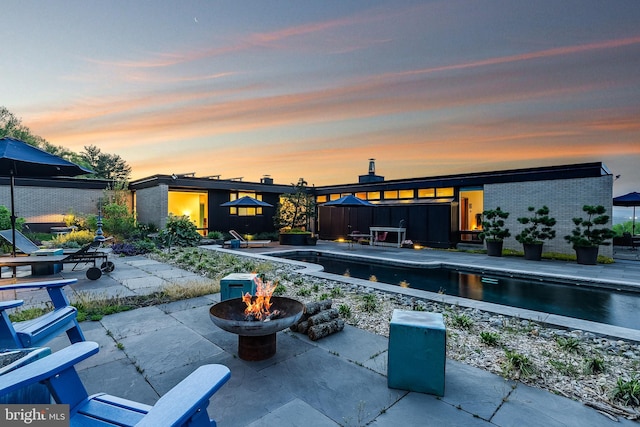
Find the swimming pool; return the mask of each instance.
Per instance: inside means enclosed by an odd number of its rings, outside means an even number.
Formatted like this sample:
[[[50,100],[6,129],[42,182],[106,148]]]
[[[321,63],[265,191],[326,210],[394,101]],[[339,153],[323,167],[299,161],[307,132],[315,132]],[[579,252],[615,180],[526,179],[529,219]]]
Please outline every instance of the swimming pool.
[[[375,275],[375,281],[406,287],[521,308],[571,317],[628,328],[640,329],[640,293],[629,292],[533,279],[513,278],[491,274],[487,275],[444,268],[433,268],[379,264],[351,259],[346,259],[319,253],[288,253],[276,255],[279,257],[322,265],[325,272],[340,275],[363,279],[369,279]]]

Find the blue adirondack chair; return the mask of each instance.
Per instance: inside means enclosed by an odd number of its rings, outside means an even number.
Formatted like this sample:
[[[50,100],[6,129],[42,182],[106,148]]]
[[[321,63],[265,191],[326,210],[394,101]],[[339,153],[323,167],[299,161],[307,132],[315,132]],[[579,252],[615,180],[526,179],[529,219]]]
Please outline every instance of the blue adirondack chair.
[[[62,279],[53,281],[31,282],[1,286],[0,291],[12,290],[46,288],[54,307],[54,310],[34,319],[28,321],[12,323],[6,310],[17,307],[23,304],[23,300],[0,301],[0,349],[14,349],[40,346],[49,341],[61,333],[66,332],[71,343],[86,341],[84,336],[77,320],[77,311],[75,307],[71,306],[63,290],[64,286],[75,283],[78,279]]]
[[[199,426],[216,427],[215,421],[210,419],[206,410],[211,396],[230,378],[230,371],[226,366],[215,364],[201,366],[157,401],[155,405],[151,406],[101,393],[89,396],[73,365],[98,352],[98,344],[94,342],[80,342],[72,345],[41,359],[5,374],[0,382],[0,396],[37,382],[46,383],[56,403],[69,405],[70,426],[113,426],[166,427]]]

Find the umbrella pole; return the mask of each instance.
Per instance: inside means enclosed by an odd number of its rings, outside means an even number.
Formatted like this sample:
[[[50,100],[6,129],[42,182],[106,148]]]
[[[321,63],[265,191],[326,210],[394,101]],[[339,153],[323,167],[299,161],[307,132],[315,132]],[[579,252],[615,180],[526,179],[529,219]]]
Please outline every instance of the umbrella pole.
[[[15,230],[16,224],[15,207],[14,198],[14,194],[15,178],[13,170],[9,173],[11,174],[10,179],[10,188],[11,210],[11,217],[10,217],[12,229],[12,256],[15,257],[16,255],[16,235]]]

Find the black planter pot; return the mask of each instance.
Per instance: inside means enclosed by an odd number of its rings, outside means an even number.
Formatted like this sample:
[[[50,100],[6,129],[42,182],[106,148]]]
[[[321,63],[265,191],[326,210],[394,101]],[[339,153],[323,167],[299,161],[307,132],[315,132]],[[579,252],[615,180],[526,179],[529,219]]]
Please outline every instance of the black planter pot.
[[[574,247],[576,253],[577,259],[577,264],[588,265],[597,265],[597,260],[599,249],[598,245],[594,247]]]
[[[488,240],[484,243],[486,243],[487,251],[487,256],[502,257],[503,242],[502,240],[496,241],[488,241]]]
[[[311,236],[311,233],[280,233],[279,236],[279,241],[280,245],[304,246],[308,245],[308,240]]]
[[[543,244],[539,243],[534,243],[530,244],[523,244],[524,252],[524,257],[526,260],[539,261],[541,260],[542,254]]]

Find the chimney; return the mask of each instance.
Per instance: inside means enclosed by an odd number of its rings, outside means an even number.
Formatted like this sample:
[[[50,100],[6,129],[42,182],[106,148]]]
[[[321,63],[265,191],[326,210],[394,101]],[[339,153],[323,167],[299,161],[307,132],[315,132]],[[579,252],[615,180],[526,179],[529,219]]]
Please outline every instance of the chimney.
[[[384,177],[376,175],[375,170],[375,159],[370,157],[369,162],[369,167],[368,174],[366,175],[359,175],[359,183],[365,183],[380,182],[384,181]]]
[[[274,183],[273,178],[270,177],[270,175],[264,175],[260,180],[261,183],[264,184],[268,184],[270,185]]]

